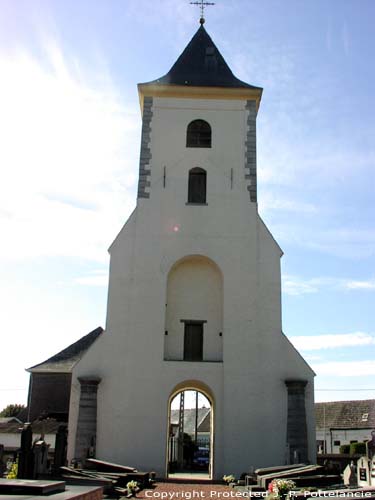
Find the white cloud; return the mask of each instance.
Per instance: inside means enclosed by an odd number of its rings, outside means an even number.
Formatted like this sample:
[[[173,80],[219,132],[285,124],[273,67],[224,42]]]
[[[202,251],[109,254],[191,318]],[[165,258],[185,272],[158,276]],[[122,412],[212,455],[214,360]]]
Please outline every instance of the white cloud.
[[[50,41],[46,48],[46,60],[42,62],[27,52],[18,52],[11,57],[0,54],[0,134],[2,141],[0,152],[0,215],[4,245],[0,246],[0,256],[11,258],[42,256],[75,256],[99,260],[106,259],[106,249],[126,219],[134,203],[134,191],[137,174],[138,139],[140,123],[138,110],[125,104],[115,89],[106,70],[98,66],[96,78],[85,81],[85,69],[75,62],[70,64],[56,45]]]
[[[344,284],[345,288],[352,290],[375,290],[375,280],[362,281],[358,281],[354,280],[353,281],[349,281]]]
[[[300,213],[317,213],[318,210],[316,206],[311,203],[304,202],[296,200],[283,198],[280,194],[277,195],[269,191],[265,191],[262,195],[259,201],[259,208],[260,212],[267,212],[272,210],[293,212]]]
[[[305,280],[305,281],[300,278],[293,276],[283,275],[282,280],[282,286],[283,292],[289,295],[294,295],[294,296],[314,293],[318,293],[318,289],[316,285],[312,284],[311,280]]]
[[[348,291],[375,291],[375,279],[363,280],[354,280],[341,278],[327,277],[321,277],[306,279],[293,275],[283,274],[282,279],[282,283],[283,293],[296,296],[305,294],[318,293],[320,290],[325,289]]]
[[[332,334],[308,336],[294,336],[290,338],[291,341],[298,350],[307,351],[330,349],[345,347],[369,345],[375,345],[375,335],[363,332],[353,332],[355,333],[343,334]]]
[[[318,376],[323,375],[342,377],[353,377],[370,376],[375,375],[375,360],[361,360],[360,362],[356,361],[340,362],[334,362],[318,363],[311,365]]]
[[[76,283],[82,285],[88,286],[92,286],[107,287],[108,285],[108,271],[104,270],[96,270],[98,271],[94,271],[89,275],[80,277],[75,280]]]

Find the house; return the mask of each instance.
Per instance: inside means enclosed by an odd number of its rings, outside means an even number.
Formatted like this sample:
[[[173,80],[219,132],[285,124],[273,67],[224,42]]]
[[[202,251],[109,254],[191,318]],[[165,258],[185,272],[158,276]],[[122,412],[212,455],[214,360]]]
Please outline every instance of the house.
[[[0,422],[0,445],[3,445],[4,451],[8,454],[17,451],[21,445],[21,434],[23,427],[23,423],[13,421],[8,422]],[[56,434],[61,423],[53,419],[41,420],[34,421],[32,427],[34,440],[43,435],[45,441],[50,447],[50,451],[54,450],[55,444]]]
[[[331,402],[315,403],[316,425],[316,436],[318,453],[339,453],[341,445],[372,440],[372,433],[375,432],[375,398],[368,400],[341,401]]]
[[[210,412],[210,408],[203,407],[196,410],[194,408],[184,409],[184,433],[188,434],[196,442],[197,446],[202,446],[206,445],[209,446],[209,432]],[[171,410],[171,415],[170,419],[172,431],[175,436],[178,436],[179,420],[179,410]]]

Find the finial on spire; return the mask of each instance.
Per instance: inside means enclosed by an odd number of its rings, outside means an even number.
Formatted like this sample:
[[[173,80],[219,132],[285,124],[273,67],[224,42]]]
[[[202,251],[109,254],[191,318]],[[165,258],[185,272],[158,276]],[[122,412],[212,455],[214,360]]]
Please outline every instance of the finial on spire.
[[[200,23],[202,26],[205,22],[204,13],[204,8],[207,6],[212,6],[216,4],[212,2],[207,2],[203,0],[199,0],[201,1],[190,2],[191,5],[195,5],[200,7],[201,11]]]

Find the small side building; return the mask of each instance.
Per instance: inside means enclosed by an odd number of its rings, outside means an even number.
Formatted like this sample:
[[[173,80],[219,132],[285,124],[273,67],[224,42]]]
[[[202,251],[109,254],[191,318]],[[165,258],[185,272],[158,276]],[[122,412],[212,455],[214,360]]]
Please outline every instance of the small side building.
[[[340,446],[357,442],[363,442],[371,440],[372,436],[372,432],[375,432],[375,399],[367,400],[342,401],[315,403],[316,429],[317,449],[318,453],[340,453]]]
[[[18,414],[17,418],[13,417],[0,419],[0,443],[4,448],[4,453],[8,455],[14,453],[21,445],[21,433],[24,422],[31,422],[34,438],[43,435],[46,441],[50,446],[50,452],[54,449],[56,434],[61,424],[68,424],[72,373],[74,367],[103,332],[103,328],[99,327],[69,346],[41,363],[27,369],[30,375],[28,398],[28,406]]]
[[[99,327],[94,330],[66,348],[43,362],[27,369],[30,374],[29,390],[28,395],[28,410],[27,421],[32,422],[40,418],[53,418],[60,422],[68,422],[72,373],[74,367],[100,335],[103,333],[103,328]]]

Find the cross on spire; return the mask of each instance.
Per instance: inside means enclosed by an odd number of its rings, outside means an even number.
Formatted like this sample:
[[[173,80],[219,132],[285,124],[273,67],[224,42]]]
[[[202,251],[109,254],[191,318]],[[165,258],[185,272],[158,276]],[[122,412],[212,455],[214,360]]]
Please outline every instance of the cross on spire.
[[[216,4],[213,2],[208,2],[203,0],[199,0],[201,1],[190,2],[191,5],[195,5],[200,7],[201,11],[200,24],[203,25],[205,21],[204,14],[204,10],[206,6],[212,6]]]

